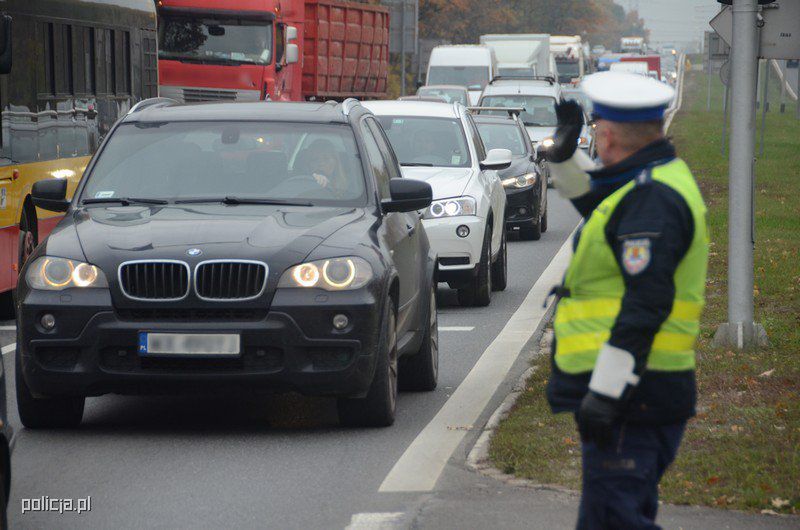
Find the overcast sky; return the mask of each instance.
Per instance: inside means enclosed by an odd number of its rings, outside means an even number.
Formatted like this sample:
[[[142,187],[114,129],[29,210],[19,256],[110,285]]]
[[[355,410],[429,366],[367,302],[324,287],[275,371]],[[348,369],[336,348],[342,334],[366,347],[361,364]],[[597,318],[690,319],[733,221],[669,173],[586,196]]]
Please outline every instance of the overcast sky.
[[[707,22],[719,9],[720,4],[715,0],[615,0],[626,9],[638,8],[641,17],[645,20],[646,26],[651,31],[649,40],[653,43],[678,43],[702,40],[703,32],[711,29]]]

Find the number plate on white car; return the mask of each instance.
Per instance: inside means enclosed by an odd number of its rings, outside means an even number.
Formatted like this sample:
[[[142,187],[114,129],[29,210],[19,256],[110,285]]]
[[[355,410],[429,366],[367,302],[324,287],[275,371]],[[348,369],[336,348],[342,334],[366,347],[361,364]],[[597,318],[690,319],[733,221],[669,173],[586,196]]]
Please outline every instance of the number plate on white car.
[[[139,355],[149,356],[240,356],[240,336],[236,334],[195,334],[139,332]]]

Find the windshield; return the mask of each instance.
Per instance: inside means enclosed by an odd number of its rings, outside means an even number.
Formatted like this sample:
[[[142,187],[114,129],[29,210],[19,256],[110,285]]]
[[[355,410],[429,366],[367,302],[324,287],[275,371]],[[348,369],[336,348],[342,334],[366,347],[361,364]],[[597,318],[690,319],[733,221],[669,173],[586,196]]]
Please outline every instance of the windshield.
[[[378,118],[386,133],[401,165],[415,165],[445,167],[469,167],[471,163],[465,135],[460,120],[445,118],[391,116],[379,116]]]
[[[498,75],[502,77],[529,77],[534,75],[534,69],[531,67],[526,68],[514,67],[502,67],[498,69]]]
[[[217,199],[231,196],[243,199],[251,198],[285,200],[298,200],[318,205],[364,205],[366,196],[363,172],[352,130],[348,126],[306,123],[264,122],[163,122],[123,124],[115,130],[100,154],[88,178],[82,199],[107,199],[131,197],[172,201],[193,198]]]
[[[272,46],[272,23],[267,21],[229,18],[194,17],[170,15],[160,17],[159,29],[159,58],[219,64],[230,63],[244,63],[265,65],[270,63]]]
[[[572,79],[580,76],[580,63],[576,60],[574,61],[560,60],[556,62],[559,75],[559,83],[565,83],[570,82]]]
[[[581,104],[586,114],[590,115],[592,111],[592,103],[590,99],[580,90],[565,90],[561,92],[564,100],[572,100],[576,101]]]
[[[526,126],[556,127],[557,121],[555,110],[555,98],[547,96],[507,95],[494,95],[492,96],[485,96],[481,101],[480,105],[484,107],[501,107],[522,108],[525,110],[520,114],[520,118]],[[480,111],[484,113],[498,115],[507,115],[502,111]]]
[[[509,149],[514,156],[521,156],[527,154],[527,139],[523,134],[518,125],[513,123],[477,123],[479,132],[487,150],[496,149]]]
[[[470,90],[480,90],[484,88],[489,81],[489,68],[486,66],[430,66],[428,74],[427,83],[432,85],[437,84],[444,84],[457,85],[466,87]]]
[[[416,95],[423,96],[429,96],[441,98],[448,103],[458,102],[468,107],[467,94],[465,91],[456,89],[430,88],[426,87],[420,87]]]

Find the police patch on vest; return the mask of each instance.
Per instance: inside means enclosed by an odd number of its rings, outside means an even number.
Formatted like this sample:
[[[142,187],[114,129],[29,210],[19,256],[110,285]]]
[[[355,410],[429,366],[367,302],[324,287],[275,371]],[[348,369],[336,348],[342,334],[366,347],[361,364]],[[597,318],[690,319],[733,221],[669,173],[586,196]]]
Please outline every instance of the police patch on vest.
[[[648,267],[651,260],[651,240],[648,238],[642,238],[640,239],[628,239],[623,242],[622,262],[626,272],[630,275],[637,275]]]

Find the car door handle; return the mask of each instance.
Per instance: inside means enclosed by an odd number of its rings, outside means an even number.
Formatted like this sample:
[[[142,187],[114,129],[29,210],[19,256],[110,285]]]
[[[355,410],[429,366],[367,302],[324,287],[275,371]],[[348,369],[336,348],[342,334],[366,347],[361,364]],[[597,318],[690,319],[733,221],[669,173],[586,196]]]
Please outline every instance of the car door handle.
[[[411,225],[407,223],[406,225],[407,229],[408,237],[413,236],[416,230],[416,227]]]

